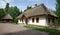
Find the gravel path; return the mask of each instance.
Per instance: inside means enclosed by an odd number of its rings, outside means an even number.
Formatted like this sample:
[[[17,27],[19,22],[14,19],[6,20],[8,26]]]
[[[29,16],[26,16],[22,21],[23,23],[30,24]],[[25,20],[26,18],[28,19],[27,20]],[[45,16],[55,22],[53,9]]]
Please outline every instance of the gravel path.
[[[39,31],[34,30],[30,30],[23,27],[23,25],[16,25],[7,23],[4,23],[0,24],[0,35],[48,35],[48,33]]]

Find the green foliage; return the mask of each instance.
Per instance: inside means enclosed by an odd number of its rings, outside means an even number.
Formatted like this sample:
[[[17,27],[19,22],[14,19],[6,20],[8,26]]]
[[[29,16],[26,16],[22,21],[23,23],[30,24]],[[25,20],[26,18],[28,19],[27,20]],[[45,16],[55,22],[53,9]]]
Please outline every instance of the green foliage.
[[[9,10],[10,15],[13,17],[13,22],[17,22],[16,18],[23,12],[20,12],[18,8],[15,6],[14,7],[10,7]]]
[[[4,10],[5,9],[0,9],[0,21],[1,19],[4,15],[5,15]]]
[[[27,9],[24,10],[24,12],[27,11],[27,10],[33,8],[31,6],[27,6]]]
[[[20,9],[17,8],[17,6],[11,7],[9,7],[9,3],[7,3],[5,9],[0,9],[0,20],[1,22],[1,18],[5,16],[5,14],[10,14],[12,16],[14,24],[15,23],[17,23],[17,19],[16,18],[23,12],[18,10]]]
[[[31,6],[27,6],[27,9],[31,9],[32,7]]]
[[[38,4],[35,4],[35,8],[37,5]]]
[[[9,7],[9,3],[7,3],[5,8],[5,12],[8,13]]]
[[[11,7],[9,7],[9,3],[7,3],[5,9],[0,9],[0,17],[1,19],[4,15],[5,17],[5,14],[10,14],[12,16],[14,24],[15,23],[17,23],[17,19],[16,18],[23,12],[18,10],[20,9],[17,8],[17,6]]]
[[[12,16],[14,24],[15,23],[17,22],[17,19],[16,19],[19,15],[20,14],[23,12],[20,12],[18,8],[16,7],[18,6],[11,7],[13,6],[9,7],[9,3],[7,3],[5,9],[4,8],[6,15],[8,13]]]
[[[19,9],[15,6],[16,7],[10,7],[9,10],[10,15],[14,18],[16,18],[20,13]]]
[[[58,20],[57,18],[59,25],[60,23],[60,0],[55,0],[57,1],[56,8],[56,13],[58,17]]]

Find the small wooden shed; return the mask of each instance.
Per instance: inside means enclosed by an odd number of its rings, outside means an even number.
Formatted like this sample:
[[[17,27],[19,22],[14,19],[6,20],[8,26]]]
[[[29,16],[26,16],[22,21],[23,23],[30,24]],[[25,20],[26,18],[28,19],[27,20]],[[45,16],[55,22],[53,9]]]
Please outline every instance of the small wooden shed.
[[[12,22],[13,19],[10,14],[7,14],[2,18],[2,22],[6,22],[4,23],[8,22]]]

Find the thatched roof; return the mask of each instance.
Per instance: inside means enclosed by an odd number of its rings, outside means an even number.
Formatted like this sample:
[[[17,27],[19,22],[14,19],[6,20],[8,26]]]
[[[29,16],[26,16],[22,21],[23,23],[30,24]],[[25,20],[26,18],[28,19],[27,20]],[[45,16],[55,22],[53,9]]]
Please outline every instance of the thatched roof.
[[[31,16],[41,15],[45,14],[48,15],[48,14],[52,16],[56,17],[58,16],[53,13],[53,11],[52,13],[50,9],[46,8],[47,7],[43,4],[39,5],[35,7],[28,10],[17,17],[17,18],[21,18],[24,14],[27,18]]]
[[[6,14],[2,19],[13,19],[10,14]]]

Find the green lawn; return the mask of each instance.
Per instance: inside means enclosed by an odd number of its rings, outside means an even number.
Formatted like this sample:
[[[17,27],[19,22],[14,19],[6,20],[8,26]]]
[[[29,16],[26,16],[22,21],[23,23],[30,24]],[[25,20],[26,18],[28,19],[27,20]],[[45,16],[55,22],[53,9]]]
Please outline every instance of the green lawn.
[[[37,30],[47,32],[50,34],[48,35],[60,35],[60,31],[55,29],[55,28],[43,27],[45,28],[40,28],[28,25],[25,26],[25,27],[33,30]]]

